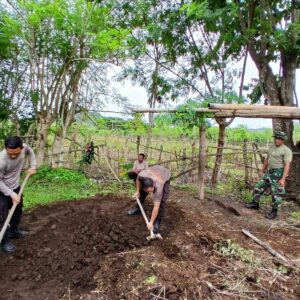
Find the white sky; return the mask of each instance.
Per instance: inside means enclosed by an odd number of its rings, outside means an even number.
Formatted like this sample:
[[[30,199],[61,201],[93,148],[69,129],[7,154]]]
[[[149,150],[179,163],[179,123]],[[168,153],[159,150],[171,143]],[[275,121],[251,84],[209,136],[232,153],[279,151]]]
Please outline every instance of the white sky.
[[[140,108],[148,107],[147,100],[147,94],[144,88],[137,85],[133,85],[130,81],[125,81],[127,82],[123,84],[117,83],[113,85],[118,89],[120,94],[127,97],[131,101],[129,101],[131,105],[136,106]],[[236,118],[230,126],[231,127],[235,127],[241,125],[245,125],[249,128],[254,129],[265,127],[270,128],[272,127],[272,123],[271,119],[256,119]],[[249,83],[252,78],[258,78],[258,73],[256,68],[254,64],[250,58],[249,58],[246,71],[245,84]],[[296,75],[296,92],[299,100],[300,96],[300,70],[297,70]],[[114,110],[118,111],[118,107],[110,106],[110,110]],[[174,104],[168,103],[168,107],[175,106],[179,103]]]

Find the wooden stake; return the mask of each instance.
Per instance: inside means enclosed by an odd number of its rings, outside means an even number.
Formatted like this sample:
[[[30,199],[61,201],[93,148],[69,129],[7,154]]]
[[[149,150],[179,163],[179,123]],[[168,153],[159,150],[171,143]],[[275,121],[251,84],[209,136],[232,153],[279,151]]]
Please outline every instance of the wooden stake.
[[[284,262],[287,263],[290,261],[285,257],[273,249],[271,246],[264,242],[260,240],[252,234],[247,230],[246,229],[242,229],[242,232],[246,235],[252,239],[258,244],[264,248],[274,256],[278,258]]]

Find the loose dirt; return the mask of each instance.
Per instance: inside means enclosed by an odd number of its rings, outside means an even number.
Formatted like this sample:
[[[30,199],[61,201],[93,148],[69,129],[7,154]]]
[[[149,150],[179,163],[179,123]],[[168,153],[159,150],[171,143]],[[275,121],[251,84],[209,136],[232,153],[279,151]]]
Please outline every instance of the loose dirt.
[[[213,196],[201,203],[192,194],[182,191],[173,191],[170,198],[167,216],[164,220],[161,233],[165,240],[146,241],[148,233],[142,216],[128,216],[126,212],[132,203],[128,198],[111,196],[102,197],[96,196],[90,199],[62,202],[25,211],[22,221],[22,227],[30,231],[28,238],[13,240],[18,250],[12,255],[0,254],[0,299],[10,300],[95,299],[267,299],[300,299],[298,262],[300,250],[300,229],[296,226],[288,226],[284,212],[273,222],[264,219],[263,214],[266,208],[259,212],[246,210],[241,203],[225,198]],[[247,228],[260,239],[266,242],[292,262],[291,266],[285,265],[241,233],[241,228]],[[237,252],[227,246],[229,239],[246,251]],[[152,208],[150,201],[146,202],[146,211],[149,216]],[[246,259],[249,255],[253,253],[253,261]],[[221,247],[229,252],[220,251]]]

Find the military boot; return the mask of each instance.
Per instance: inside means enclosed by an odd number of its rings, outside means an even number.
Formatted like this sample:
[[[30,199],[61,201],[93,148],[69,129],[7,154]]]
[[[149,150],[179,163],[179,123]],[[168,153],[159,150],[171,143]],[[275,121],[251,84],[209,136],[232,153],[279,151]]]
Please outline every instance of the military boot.
[[[244,206],[249,209],[254,209],[258,210],[259,208],[259,203],[254,201],[250,203],[248,203]]]
[[[271,220],[276,218],[277,216],[278,209],[278,205],[274,204],[273,205],[271,210],[265,217],[270,220]]]

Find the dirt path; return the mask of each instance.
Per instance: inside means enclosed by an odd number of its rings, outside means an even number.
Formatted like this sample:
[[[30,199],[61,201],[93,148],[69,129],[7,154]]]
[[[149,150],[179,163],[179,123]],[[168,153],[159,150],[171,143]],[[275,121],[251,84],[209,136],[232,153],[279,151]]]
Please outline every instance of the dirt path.
[[[275,222],[265,221],[263,214],[246,210],[241,204],[225,198],[211,197],[206,203],[201,203],[188,193],[181,191],[171,194],[168,214],[162,229],[163,241],[146,242],[147,231],[142,216],[129,216],[125,213],[130,205],[130,199],[108,196],[103,198],[95,197],[90,199],[59,203],[25,212],[22,223],[23,227],[30,230],[28,238],[14,241],[18,249],[11,257],[0,253],[0,299],[11,300],[23,299],[27,300],[78,299],[245,299],[299,299],[300,295],[298,271],[280,264],[271,255],[241,233],[241,228],[247,228],[258,237],[267,242],[278,251],[290,259],[298,260],[300,251],[300,231],[295,228],[283,226],[284,216]],[[151,209],[151,203],[147,202],[146,209],[149,216]],[[229,239],[234,242],[233,246],[225,241]],[[235,245],[242,247],[243,251]]]

